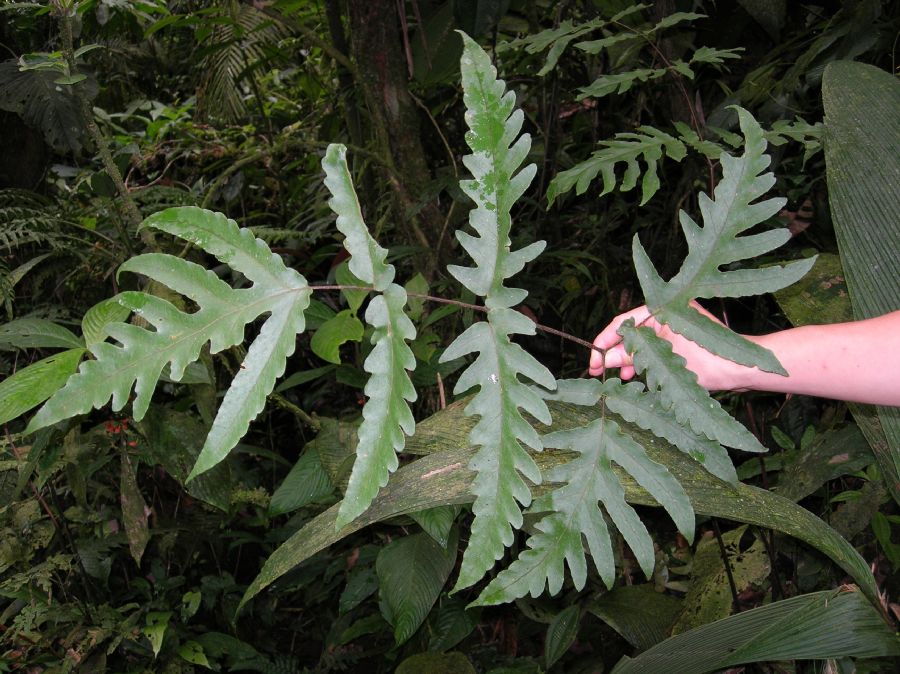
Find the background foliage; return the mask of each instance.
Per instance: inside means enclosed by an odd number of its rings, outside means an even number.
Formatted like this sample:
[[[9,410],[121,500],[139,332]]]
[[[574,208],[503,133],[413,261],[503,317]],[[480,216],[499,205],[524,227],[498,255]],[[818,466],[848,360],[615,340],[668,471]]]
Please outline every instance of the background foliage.
[[[623,482],[652,538],[652,574],[647,579],[621,536],[612,538],[616,573],[612,589],[589,567],[581,590],[566,581],[557,596],[526,597],[503,607],[467,608],[483,587],[449,593],[459,574],[457,549],[476,535],[466,511],[469,421],[455,402],[439,414],[462,366],[440,358],[451,341],[478,317],[463,306],[420,302],[426,292],[471,303],[478,289],[461,289],[444,270],[447,263],[468,264],[453,236],[472,206],[458,182],[468,176],[457,28],[487,48],[522,111],[536,175],[511,211],[513,249],[546,239],[548,251],[515,279],[530,292],[522,310],[547,326],[589,339],[616,313],[642,301],[630,251],[636,233],[661,278],[671,278],[689,252],[677,222],[679,208],[699,217],[698,192],[711,192],[722,176],[721,152],[741,153],[734,103],[748,109],[764,128],[777,182],[770,192],[788,199],[771,224],[785,224],[792,236],[776,259],[820,257],[797,291],[710,304],[737,331],[755,332],[850,315],[843,270],[833,253],[856,250],[841,234],[843,186],[826,179],[822,104],[829,105],[829,63],[854,60],[892,71],[899,14],[893,3],[663,2],[640,8],[621,2],[414,1],[403,3],[55,0],[49,3],[12,3],[0,12],[0,123],[0,247],[0,418],[4,425],[0,480],[1,666],[36,671],[417,671],[603,671],[614,666],[641,671],[672,667],[670,635],[723,645],[703,666],[714,669],[777,655],[780,660],[833,657],[841,671],[891,671],[889,661],[847,659],[885,654],[884,623],[858,593],[830,594],[850,579],[896,620],[899,515],[879,443],[877,412],[828,401],[760,395],[727,396],[720,401],[770,450],[763,458],[732,452],[741,483],[728,492],[680,452],[659,455],[690,491],[699,529],[692,546],[633,483]],[[137,227],[144,217],[168,207],[191,205],[221,210],[270,246],[289,274],[319,286],[380,284],[408,296],[417,331],[407,333],[418,396],[393,400],[421,423],[403,448],[395,480],[364,518],[337,533],[357,512],[336,513],[351,477],[369,360],[380,338],[359,319],[375,305],[362,291],[320,291],[310,301],[304,335],[281,347],[286,373],[233,453],[213,469],[187,482],[229,383],[249,355],[238,342],[214,356],[204,350],[177,384],[165,368],[145,415],[102,410],[26,436],[21,415],[51,394],[110,325],[127,319],[119,305],[98,301],[131,290],[169,303],[187,321],[198,312],[165,286],[116,272],[124,261],[138,271],[164,252],[208,265],[203,249]],[[382,283],[352,265],[335,227],[320,163],[329,142],[343,142],[362,214],[376,240],[393,244],[378,268],[397,276]],[[541,331],[514,341],[559,377],[581,375],[588,352],[570,341]],[[209,266],[237,294],[264,292],[247,266]],[[756,635],[755,621],[790,620],[800,635],[782,648]],[[256,313],[233,329],[251,342],[267,333]],[[891,87],[879,81],[861,105],[876,111]],[[852,545],[874,571],[852,568]],[[532,534],[543,525],[526,513],[523,529]],[[800,662],[749,667],[814,668]],[[31,379],[11,378],[34,363]],[[416,490],[426,475],[442,480]]]

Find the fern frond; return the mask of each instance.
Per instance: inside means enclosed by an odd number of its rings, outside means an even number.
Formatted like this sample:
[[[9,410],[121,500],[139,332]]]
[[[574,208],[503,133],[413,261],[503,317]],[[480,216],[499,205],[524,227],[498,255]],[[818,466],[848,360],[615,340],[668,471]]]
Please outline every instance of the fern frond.
[[[526,506],[531,502],[531,491],[523,477],[535,483],[540,482],[540,472],[522,444],[538,451],[542,448],[539,436],[522,416],[521,409],[546,424],[551,420],[545,402],[518,378],[522,375],[549,389],[555,388],[555,380],[548,370],[509,338],[516,334],[534,334],[534,323],[510,307],[525,299],[527,291],[506,287],[504,282],[542,251],[544,241],[511,252],[510,232],[511,224],[510,209],[536,173],[533,164],[515,173],[530,149],[530,137],[525,133],[517,139],[524,116],[515,106],[515,94],[506,91],[504,82],[498,79],[487,55],[476,43],[463,34],[464,48],[461,64],[467,125],[466,140],[473,153],[462,159],[475,178],[460,184],[477,206],[470,214],[470,223],[478,237],[457,231],[457,238],[476,263],[475,267],[448,266],[448,270],[469,290],[485,298],[488,320],[471,326],[454,340],[441,357],[442,363],[473,353],[479,354],[459,378],[454,390],[458,394],[477,386],[479,390],[466,408],[466,414],[480,417],[470,434],[470,442],[479,449],[469,465],[477,474],[473,484],[475,519],[456,589],[466,588],[479,580],[513,540],[513,528],[521,527],[522,517],[519,504]]]
[[[523,47],[530,54],[539,53],[550,48],[545,63],[537,74],[542,77],[555,68],[560,57],[572,41],[582,36],[620,21],[630,15],[648,8],[648,5],[637,4],[621,10],[609,19],[598,18],[577,25],[568,20],[562,21],[557,28],[545,30],[529,36],[498,45],[498,51]],[[616,35],[622,39],[632,39],[638,36],[628,33]]]
[[[526,595],[539,596],[547,584],[550,594],[557,594],[564,580],[564,562],[568,564],[575,588],[581,590],[586,583],[587,569],[582,535],[598,571],[606,586],[612,587],[615,577],[614,558],[608,529],[597,502],[602,503],[605,511],[625,539],[645,574],[651,577],[654,565],[654,552],[652,539],[635,511],[625,500],[625,492],[612,468],[613,462],[622,467],[666,509],[684,535],[692,540],[694,528],[694,513],[686,493],[666,467],[651,460],[640,445],[623,433],[615,421],[603,416],[586,426],[544,435],[543,446],[574,450],[580,454],[577,458],[550,471],[546,476],[547,481],[565,483],[535,504],[535,509],[553,509],[535,526],[538,532],[529,538],[527,550],[487,586],[475,603],[485,605],[506,602]]]
[[[658,391],[666,409],[672,410],[679,424],[688,424],[693,431],[727,446],[750,452],[765,452],[766,450],[752,434],[721,407],[698,382],[695,374],[686,367],[686,361],[672,350],[671,344],[657,335],[653,329],[646,327],[635,327],[633,319],[629,319],[619,329],[626,349],[633,354],[634,366],[637,373],[645,373],[650,391]]]
[[[647,391],[640,382],[624,383],[616,377],[602,382],[596,379],[558,380],[556,392],[542,394],[546,400],[555,400],[585,406],[592,406],[600,403],[619,416],[664,439],[703,465],[708,471],[726,481],[737,482],[736,472],[728,454],[720,444],[680,423],[673,412],[668,408],[657,391]]]
[[[325,184],[333,196],[328,205],[337,215],[336,226],[345,235],[344,246],[350,254],[349,269],[355,276],[381,293],[372,299],[365,313],[365,320],[375,328],[372,338],[373,349],[364,363],[364,369],[371,375],[365,387],[367,401],[363,409],[355,460],[345,495],[336,520],[336,528],[340,529],[365,511],[398,465],[396,453],[403,450],[406,435],[413,435],[416,423],[408,404],[418,397],[407,372],[415,369],[415,358],[407,342],[415,339],[416,330],[404,311],[407,300],[406,291],[393,281],[395,274],[394,266],[385,262],[387,251],[375,242],[364,223],[359,203],[346,162],[346,147],[332,143],[321,163],[326,174]]]
[[[719,443],[712,440],[702,433],[693,432],[689,427],[679,422],[675,414],[671,409],[667,409],[659,392],[645,390],[641,382],[631,382],[624,384],[618,379],[612,378],[602,384],[600,393],[607,408],[627,420],[670,442],[681,451],[687,454],[703,465],[709,472],[726,481],[738,482],[735,468],[727,452]]]
[[[667,156],[680,162],[686,155],[685,146],[680,140],[653,127],[641,126],[636,133],[617,133],[615,140],[601,142],[602,149],[595,151],[589,159],[555,176],[548,187],[547,198],[550,205],[560,195],[575,188],[576,194],[583,194],[598,174],[602,174],[603,186],[602,196],[612,191],[616,185],[616,164],[625,163],[626,167],[620,186],[620,191],[628,191],[634,188],[641,173],[639,159],[643,160],[647,167],[641,182],[642,195],[641,205],[645,204],[658,190],[660,186],[657,170],[659,161],[665,152]]]
[[[765,153],[766,141],[759,125],[747,111],[737,108],[745,143],[744,154],[737,158],[723,152],[720,158],[723,168],[723,177],[716,187],[713,199],[701,193],[699,203],[703,224],[702,228],[684,211],[680,212],[680,222],[688,244],[688,252],[680,271],[666,283],[655,270],[637,236],[633,240],[634,263],[647,305],[657,319],[667,324],[675,331],[716,354],[748,366],[757,366],[768,371],[786,374],[771,352],[745,339],[702,315],[688,305],[696,297],[736,297],[776,291],[799,280],[814,264],[814,258],[758,269],[719,271],[721,266],[764,254],[785,243],[791,237],[786,228],[741,237],[737,235],[773,216],[786,202],[780,197],[755,203],[774,185],[773,173],[763,173],[771,160]]]
[[[248,429],[249,423],[257,416],[295,346],[295,336],[305,328],[304,311],[308,305],[311,292],[303,276],[288,267],[261,242],[222,215],[192,207],[169,209],[148,218],[143,225],[177,236],[198,246],[245,276],[253,286],[235,290],[211,272],[189,261],[155,252],[130,259],[119,270],[143,274],[192,299],[200,310],[186,314],[164,299],[137,291],[122,292],[114,301],[145,319],[154,329],[114,321],[104,322],[102,330],[120,344],[98,341],[89,346],[95,359],[84,362],[74,376],[43,406],[27,426],[28,433],[105,404],[112,397],[114,411],[124,407],[134,386],[133,416],[139,421],[146,413],[152,393],[164,369],[168,364],[171,378],[178,381],[188,364],[198,359],[202,347],[208,342],[213,353],[243,342],[245,326],[263,314],[270,314],[252,345],[219,410],[191,476],[203,472],[222,460]]]
[[[221,15],[215,18],[218,24],[210,34],[206,44],[207,54],[203,61],[204,80],[201,89],[200,107],[208,113],[221,116],[228,121],[234,122],[243,119],[247,113],[246,97],[241,86],[241,79],[254,76],[252,70],[268,58],[268,47],[287,35],[287,31],[252,4],[240,3],[229,3]]]

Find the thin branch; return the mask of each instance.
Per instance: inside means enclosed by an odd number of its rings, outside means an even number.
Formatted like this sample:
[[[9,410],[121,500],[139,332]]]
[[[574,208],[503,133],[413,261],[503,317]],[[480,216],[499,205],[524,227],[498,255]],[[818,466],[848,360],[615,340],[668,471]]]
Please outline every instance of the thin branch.
[[[587,341],[565,332],[539,323],[528,317],[535,325],[538,330],[557,336],[602,354],[605,356],[606,350],[596,346]],[[453,305],[483,313],[487,313],[487,308],[483,306],[452,299],[444,298],[421,293],[407,291],[408,296],[439,303]],[[374,291],[374,287],[368,286],[347,285],[341,284],[324,284],[322,285],[309,285],[310,289],[314,291],[356,290],[367,291]]]

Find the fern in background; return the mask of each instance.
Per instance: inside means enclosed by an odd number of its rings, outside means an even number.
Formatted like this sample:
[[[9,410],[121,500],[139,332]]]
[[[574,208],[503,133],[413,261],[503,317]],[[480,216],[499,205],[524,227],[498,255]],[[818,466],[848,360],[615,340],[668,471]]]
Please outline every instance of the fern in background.
[[[545,64],[537,74],[542,77],[554,69],[565,50],[571,46],[587,54],[597,55],[628,45],[637,54],[643,46],[651,46],[652,60],[663,59],[664,67],[640,67],[603,74],[592,83],[581,88],[576,100],[588,98],[598,99],[614,94],[623,94],[636,85],[660,79],[667,75],[694,80],[697,66],[724,67],[727,61],[739,58],[740,49],[717,49],[705,46],[695,49],[689,58],[668,61],[653,42],[661,32],[705,18],[703,14],[677,11],[655,23],[638,21],[641,13],[650,9],[650,5],[636,4],[607,19],[595,19],[576,25],[567,20],[558,27],[500,45],[499,50],[522,48],[529,53],[548,52]],[[694,120],[697,129],[677,120],[670,131],[643,124],[633,132],[619,133],[611,140],[602,141],[589,158],[557,174],[550,183],[546,194],[549,204],[571,190],[582,195],[600,175],[603,183],[601,197],[617,188],[623,192],[630,191],[640,184],[641,192],[640,206],[646,204],[660,189],[659,162],[665,156],[681,163],[690,149],[716,161],[723,152],[740,144],[740,136],[711,127],[701,127],[699,120]],[[781,145],[789,140],[801,143],[805,149],[804,162],[821,150],[821,124],[811,125],[799,118],[794,121],[778,120],[765,137],[774,145]],[[604,34],[603,38],[574,42],[576,39],[598,31]],[[620,179],[615,172],[619,164],[626,165]],[[710,136],[721,136],[722,140],[713,140]]]

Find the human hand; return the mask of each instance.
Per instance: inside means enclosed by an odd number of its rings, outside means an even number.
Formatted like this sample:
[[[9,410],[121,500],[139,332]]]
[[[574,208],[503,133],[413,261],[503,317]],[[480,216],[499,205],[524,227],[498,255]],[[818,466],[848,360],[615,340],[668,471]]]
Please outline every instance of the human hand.
[[[622,323],[628,319],[634,319],[636,325],[650,327],[662,338],[670,343],[674,352],[686,360],[688,368],[697,375],[700,385],[710,390],[737,390],[742,388],[741,374],[748,369],[724,358],[714,355],[694,342],[672,331],[667,325],[661,324],[650,315],[649,309],[644,305],[615,317],[593,341],[593,346],[606,350],[605,359],[599,351],[592,351],[590,358],[589,373],[593,376],[602,375],[604,371],[613,368],[620,368],[620,379],[627,381],[634,377],[635,371],[631,355],[626,352],[621,336],[616,333]],[[721,322],[695,302],[691,302],[691,307],[714,321]]]

